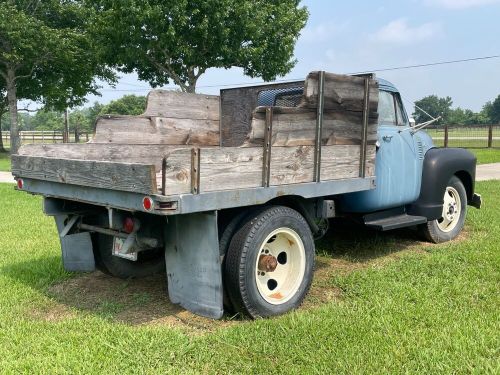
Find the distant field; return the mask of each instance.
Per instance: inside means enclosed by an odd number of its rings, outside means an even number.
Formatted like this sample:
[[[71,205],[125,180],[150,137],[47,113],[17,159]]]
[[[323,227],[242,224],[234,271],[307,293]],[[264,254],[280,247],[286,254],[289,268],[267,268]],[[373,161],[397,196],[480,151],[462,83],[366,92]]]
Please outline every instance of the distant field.
[[[474,149],[472,148],[468,150],[477,156],[477,163],[480,164],[496,163],[500,162],[500,148],[492,149]]]
[[[453,147],[479,148],[488,146],[488,128],[469,128],[466,127],[462,128],[450,128],[448,134],[449,141],[448,146]],[[445,134],[444,128],[438,129],[425,129],[426,132],[433,138],[434,142],[437,146],[443,146]],[[500,147],[500,127],[496,126],[493,129],[493,134],[492,147]]]

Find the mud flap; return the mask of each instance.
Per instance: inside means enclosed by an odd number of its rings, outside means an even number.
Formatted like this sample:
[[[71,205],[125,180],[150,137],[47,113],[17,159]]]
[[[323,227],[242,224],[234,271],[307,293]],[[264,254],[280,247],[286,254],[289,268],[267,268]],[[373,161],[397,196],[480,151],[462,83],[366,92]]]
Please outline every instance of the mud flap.
[[[63,266],[66,271],[77,272],[75,271],[86,272],[90,272],[95,270],[95,262],[90,234],[89,232],[72,234],[64,234],[67,232],[65,223],[67,219],[70,220],[69,215],[56,215],[55,219],[60,238],[62,253]]]
[[[220,261],[217,222],[217,212],[213,212],[178,215],[169,217],[165,233],[165,252],[169,298],[172,303],[179,304],[186,309],[196,314],[215,319],[221,318],[223,314],[223,296],[221,266]]]

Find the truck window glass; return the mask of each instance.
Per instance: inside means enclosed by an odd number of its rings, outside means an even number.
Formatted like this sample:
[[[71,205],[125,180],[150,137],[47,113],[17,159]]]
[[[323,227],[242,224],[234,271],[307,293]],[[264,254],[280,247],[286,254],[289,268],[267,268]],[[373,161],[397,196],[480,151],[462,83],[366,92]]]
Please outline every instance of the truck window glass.
[[[379,96],[378,110],[379,116],[379,123],[384,124],[389,124],[396,125],[396,114],[394,104],[394,99],[392,93],[385,91],[380,91]]]
[[[407,120],[403,110],[402,107],[401,101],[398,96],[394,96],[396,109],[397,121],[397,125],[399,126],[403,126],[407,125]]]

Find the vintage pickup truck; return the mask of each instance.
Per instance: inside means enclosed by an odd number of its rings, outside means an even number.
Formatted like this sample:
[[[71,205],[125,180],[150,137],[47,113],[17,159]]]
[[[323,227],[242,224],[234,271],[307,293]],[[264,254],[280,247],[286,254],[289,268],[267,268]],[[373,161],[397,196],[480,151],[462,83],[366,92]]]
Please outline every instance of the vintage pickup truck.
[[[302,81],[221,90],[220,97],[155,90],[149,94],[146,111],[142,116],[105,116],[98,119],[93,139],[85,144],[25,145],[12,158],[12,170],[19,190],[44,196],[44,213],[54,216],[61,242],[63,265],[68,271],[92,271],[96,268],[113,276],[124,278],[145,276],[166,270],[169,299],[195,313],[214,318],[221,318],[225,309],[255,318],[282,314],[300,305],[311,286],[315,257],[315,238],[323,234],[329,218],[343,216],[353,217],[379,231],[415,225],[429,241],[440,242],[454,239],[463,228],[468,204],[480,208],[481,199],[474,191],[476,158],[466,150],[434,147],[431,138],[423,131],[411,124],[398,92],[392,84],[373,75],[349,76],[313,71]]]

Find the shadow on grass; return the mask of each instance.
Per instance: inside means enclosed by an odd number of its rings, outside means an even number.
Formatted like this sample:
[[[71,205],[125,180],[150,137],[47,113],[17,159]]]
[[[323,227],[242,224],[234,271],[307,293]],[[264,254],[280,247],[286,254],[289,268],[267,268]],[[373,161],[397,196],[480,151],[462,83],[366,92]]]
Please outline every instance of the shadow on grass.
[[[383,232],[372,230],[354,221],[347,219],[333,219],[330,224],[330,229],[324,238],[316,242],[316,247],[318,254],[334,258],[340,258],[353,263],[365,263],[377,258],[384,257],[404,251],[417,245],[420,246],[428,242],[421,242],[422,240],[415,228],[406,228]]]
[[[92,314],[112,321],[132,325],[164,325],[185,328],[191,331],[205,332],[236,323],[242,319],[234,320],[230,315],[219,321],[215,321],[194,315],[171,303],[168,298],[165,274],[155,275],[141,279],[120,280],[97,271],[83,274],[70,274],[63,271],[60,257],[52,256],[5,266],[1,270],[2,274],[28,285],[42,292],[53,302],[42,308],[33,307],[32,316],[38,319],[53,321],[64,319],[80,313]],[[416,232],[408,229],[394,231],[386,233],[373,231],[355,223],[344,220],[333,220],[327,235],[316,244],[318,254],[316,262],[315,279],[310,292],[304,303],[306,309],[340,298],[342,293],[331,281],[335,276],[348,273],[367,266],[373,262],[384,261],[410,249],[422,249]]]

